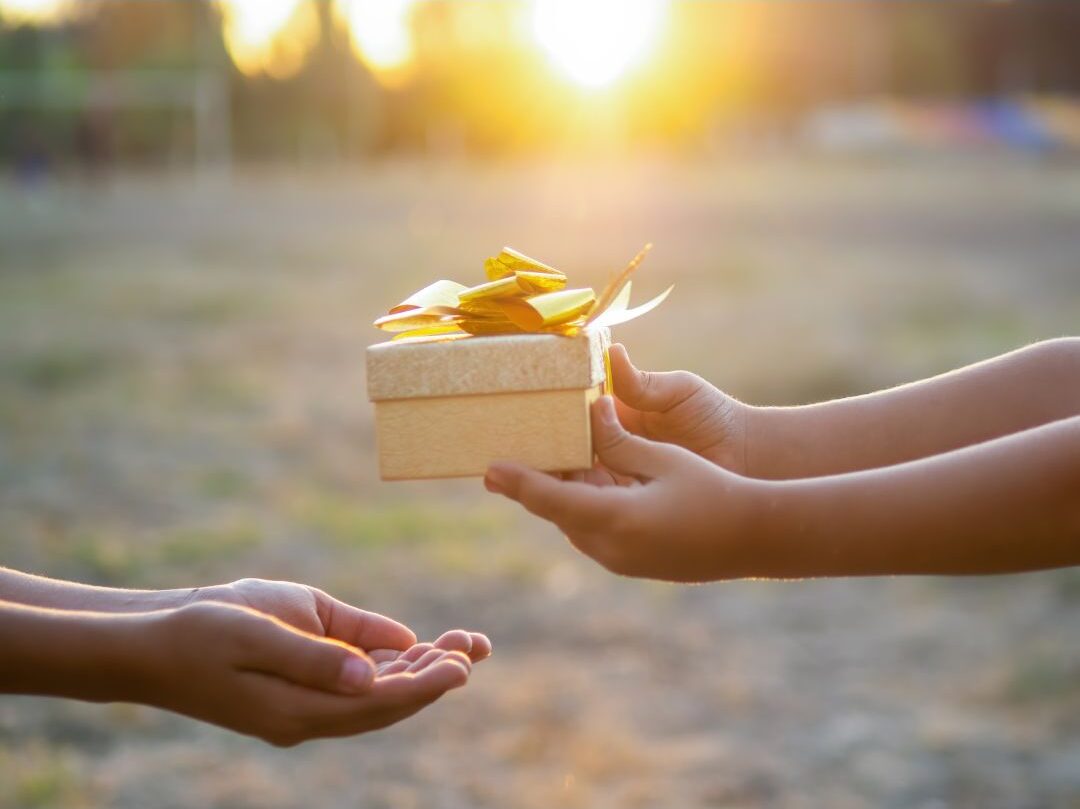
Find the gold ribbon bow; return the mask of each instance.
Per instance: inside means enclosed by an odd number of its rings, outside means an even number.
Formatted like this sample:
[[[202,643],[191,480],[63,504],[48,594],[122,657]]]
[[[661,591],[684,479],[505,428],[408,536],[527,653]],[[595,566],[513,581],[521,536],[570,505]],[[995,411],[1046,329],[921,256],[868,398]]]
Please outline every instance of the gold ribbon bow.
[[[640,306],[630,308],[631,275],[653,246],[648,243],[621,272],[614,276],[598,297],[592,288],[566,289],[567,276],[559,271],[506,246],[499,255],[487,259],[484,266],[488,281],[472,288],[446,279],[437,281],[413,294],[374,322],[375,327],[396,333],[394,339],[449,339],[478,335],[493,335],[527,333],[549,333],[573,335],[586,326],[609,327],[640,317],[662,303],[673,287]]]

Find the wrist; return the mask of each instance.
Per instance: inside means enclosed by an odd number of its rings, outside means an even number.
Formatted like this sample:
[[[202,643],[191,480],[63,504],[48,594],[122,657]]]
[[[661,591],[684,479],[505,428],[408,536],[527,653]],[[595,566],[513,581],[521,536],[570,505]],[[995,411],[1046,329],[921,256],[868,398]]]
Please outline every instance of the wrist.
[[[701,456],[731,473],[747,476],[749,437],[752,421],[755,417],[756,408],[723,394],[721,403],[715,417],[713,432],[716,442],[698,451]]]
[[[743,434],[742,438],[743,454],[743,475],[757,479],[768,479],[772,477],[767,471],[765,461],[770,455],[767,446],[768,439],[774,432],[774,426],[769,423],[772,418],[772,408],[746,405],[743,415]]]

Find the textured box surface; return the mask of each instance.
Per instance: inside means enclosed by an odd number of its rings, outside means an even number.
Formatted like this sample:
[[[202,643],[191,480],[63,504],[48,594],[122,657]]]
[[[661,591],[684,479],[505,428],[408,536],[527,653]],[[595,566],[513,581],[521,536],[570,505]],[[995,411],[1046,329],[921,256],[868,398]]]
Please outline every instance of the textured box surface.
[[[554,335],[514,335],[407,344],[381,343],[367,349],[368,395],[375,403],[376,430],[381,478],[389,480],[482,475],[492,459],[513,459],[547,471],[585,469],[593,464],[589,407],[602,390],[605,377],[605,353],[609,340],[608,330],[598,329],[571,338]]]

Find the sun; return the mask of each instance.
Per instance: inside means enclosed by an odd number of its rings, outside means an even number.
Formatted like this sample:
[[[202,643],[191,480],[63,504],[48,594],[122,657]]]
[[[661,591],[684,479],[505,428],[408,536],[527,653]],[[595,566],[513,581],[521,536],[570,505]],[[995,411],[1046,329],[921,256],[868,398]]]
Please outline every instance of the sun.
[[[60,0],[0,0],[0,16],[5,16],[14,22],[49,22],[60,16],[70,4]]]
[[[654,46],[668,7],[668,0],[533,0],[531,19],[533,35],[554,65],[571,79],[586,88],[600,88],[611,84],[632,67],[644,60]]]
[[[376,71],[388,73],[403,68],[412,60],[413,46],[409,24],[409,17],[416,0],[339,0],[338,6],[339,12],[344,18],[350,31],[356,52],[367,65]]]
[[[245,74],[252,75],[264,72],[277,78],[286,78],[300,69],[310,48],[316,43],[319,35],[318,20],[311,4],[302,0],[220,0],[223,13],[225,45],[237,67]]]

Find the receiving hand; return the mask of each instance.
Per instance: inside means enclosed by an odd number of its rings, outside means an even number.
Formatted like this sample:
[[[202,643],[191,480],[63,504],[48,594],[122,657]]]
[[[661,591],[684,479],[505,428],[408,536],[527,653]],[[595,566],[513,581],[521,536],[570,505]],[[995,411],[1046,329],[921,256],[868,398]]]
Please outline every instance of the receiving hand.
[[[204,601],[173,610],[146,613],[136,618],[146,623],[138,653],[143,674],[136,696],[141,701],[258,737],[280,746],[290,746],[312,738],[352,735],[385,727],[412,715],[451,689],[466,684],[473,663],[466,652],[446,647],[468,644],[478,658],[491,651],[485,637],[451,632],[440,648],[429,644],[410,646],[413,634],[401,625],[372,613],[348,612],[339,634],[349,634],[353,643],[334,638],[334,619],[320,619],[327,631],[325,635],[303,631],[253,609],[215,601]],[[261,593],[296,591],[266,583],[253,587]],[[360,649],[375,648],[375,661]]]
[[[731,473],[680,446],[651,441],[626,431],[619,423],[611,397],[601,397],[592,407],[593,440],[599,462],[593,470],[560,478],[509,462],[492,463],[485,477],[485,487],[521,503],[527,510],[556,524],[578,549],[590,556],[612,571],[626,575],[685,581],[699,581],[752,575],[763,549],[754,546],[748,533],[754,508],[755,482]],[[686,418],[682,436],[697,436],[692,427],[702,421]],[[680,402],[691,402],[691,398],[673,399],[672,413]],[[626,361],[623,372],[633,368]]]
[[[624,346],[615,343],[609,350],[617,412],[624,427],[633,434],[657,441],[678,445],[710,461],[740,474],[745,474],[747,406],[727,395],[700,377],[687,371],[649,372],[639,370],[631,362]]]
[[[215,601],[246,607],[273,617],[307,633],[339,641],[369,653],[376,662],[385,665],[406,650],[413,655],[435,649],[463,652],[475,663],[491,654],[491,644],[485,635],[457,630],[444,633],[435,643],[418,644],[415,634],[402,624],[379,614],[365,611],[335,599],[317,588],[293,582],[246,578],[223,585],[199,588],[192,597],[192,602]]]

